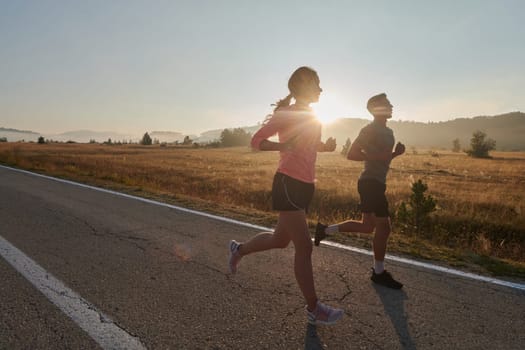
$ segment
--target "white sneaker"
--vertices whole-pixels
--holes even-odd
[[[238,251],[240,245],[241,244],[234,240],[229,241],[229,269],[231,274],[235,274],[237,271],[237,267],[242,257]]]
[[[317,301],[316,308],[314,311],[310,311],[306,308],[308,323],[315,325],[321,324],[322,325],[331,325],[337,322],[344,314],[344,310],[331,307],[327,305],[320,303],[322,302]]]

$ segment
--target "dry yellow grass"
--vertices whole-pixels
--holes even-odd
[[[201,205],[216,206],[232,212],[251,213],[254,223],[271,218],[270,190],[279,155],[273,152],[253,152],[247,148],[203,149],[129,145],[65,144],[0,143],[0,162],[6,164],[99,185],[111,186],[177,200],[196,199]],[[434,242],[453,250],[462,249],[478,254],[511,259],[521,264],[525,261],[525,218],[525,153],[492,153],[493,159],[473,159],[464,154],[445,151],[418,150],[418,155],[410,151],[393,161],[389,175],[387,192],[392,212],[410,196],[412,182],[420,178],[429,186],[429,193],[438,201],[438,209],[435,215],[450,232]],[[334,222],[359,217],[357,187],[357,180],[362,168],[362,163],[348,161],[338,153],[320,153],[318,157],[316,193],[309,216],[313,223],[319,218],[326,222]],[[397,238],[399,245],[410,244],[414,237]],[[508,240],[497,240],[506,230],[514,232]],[[453,233],[456,222],[466,227]],[[417,254],[413,247],[402,250]],[[480,227],[480,232],[466,232]],[[458,237],[454,235],[464,235],[464,241]],[[495,235],[491,230],[500,230]]]

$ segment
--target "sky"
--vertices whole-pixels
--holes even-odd
[[[194,135],[208,130],[257,125],[272,111],[271,104],[288,94],[287,81],[293,71],[300,66],[310,66],[318,72],[323,90],[319,103],[313,105],[320,119],[326,122],[341,117],[371,118],[366,109],[367,98],[385,91],[394,106],[394,119],[428,122],[525,110],[525,27],[524,23],[525,0],[360,1],[212,0],[166,1],[100,0],[36,1],[0,0],[0,126],[46,133],[57,133],[75,130],[113,131],[140,135],[147,131],[175,131]]]

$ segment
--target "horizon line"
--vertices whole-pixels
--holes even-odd
[[[39,135],[57,136],[69,133],[81,132],[102,133],[106,133],[121,134],[122,136],[133,137],[141,137],[143,132],[138,132],[136,135],[134,132],[105,130],[82,129],[71,130],[60,132],[38,132],[31,130],[24,130],[8,127],[0,126],[0,130],[4,130],[8,132],[27,133]],[[398,122],[409,122],[426,124],[445,123],[457,120],[464,119],[487,118],[491,118],[503,116],[514,113],[525,114],[519,110],[493,115],[481,115],[469,117],[456,117],[452,119],[437,121],[432,121],[430,120],[426,121],[406,120],[401,118],[397,119],[389,120],[389,123]],[[183,136],[202,136],[203,133],[227,129],[244,128],[251,128],[260,125],[261,121],[256,124],[247,126],[238,126],[219,128],[210,129],[198,132],[187,132],[168,130],[157,130],[149,131],[147,130],[143,133],[175,133],[180,134]],[[330,125],[335,123],[338,121],[346,119],[371,120],[371,118],[355,117],[339,117],[324,125]]]

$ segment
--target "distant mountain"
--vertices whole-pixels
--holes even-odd
[[[56,141],[69,141],[69,140],[82,143],[87,143],[91,141],[89,140],[94,140],[98,142],[103,142],[109,139],[113,141],[129,141],[131,140],[136,142],[139,139],[136,135],[124,134],[108,131],[101,131],[81,130],[77,130],[54,135],[45,135],[44,137],[47,139],[52,139]]]
[[[470,139],[475,131],[480,130],[486,133],[487,137],[495,140],[497,150],[525,150],[525,113],[519,112],[514,112],[495,116],[480,116],[472,118],[460,118],[444,122],[431,122],[425,123],[421,122],[389,120],[388,125],[394,132],[396,140],[402,142],[408,147],[441,148],[451,149],[453,140],[459,138],[462,149],[470,148]],[[354,141],[362,127],[370,123],[372,119],[352,118],[341,118],[330,124],[323,127],[323,139],[330,137],[335,137],[339,145],[343,145],[347,138]],[[193,141],[200,142],[207,142],[220,139],[222,128],[205,132]],[[255,133],[261,126],[242,127],[246,132]]]
[[[431,122],[425,123],[419,122],[390,120],[387,125],[394,131],[396,140],[402,142],[408,147],[442,148],[451,149],[453,140],[458,138],[463,149],[469,148],[472,135],[475,131],[480,130],[496,141],[496,149],[505,151],[516,150],[525,151],[525,114],[519,111],[495,116],[480,116],[472,118],[460,118],[443,122]],[[109,137],[113,141],[139,141],[143,135],[131,135],[112,132],[99,132],[87,130],[81,130],[52,135],[45,135],[32,131],[12,129],[0,127],[0,138],[6,137],[8,141],[37,141],[39,136],[58,141],[65,141],[88,142],[93,139],[98,142],[108,141]],[[371,120],[359,118],[341,118],[323,128],[323,139],[330,137],[336,137],[338,145],[342,146],[348,137],[353,142],[362,127],[371,122]],[[155,131],[149,132],[150,137],[161,142],[180,142],[187,136],[195,142],[203,143],[220,140],[220,135],[224,129],[217,129],[204,132],[199,135],[184,135],[183,133],[170,131]],[[242,127],[245,131],[253,134],[262,126],[260,125]]]
[[[24,130],[20,130],[9,128],[0,127],[0,138],[6,137],[5,138],[10,142],[23,140],[28,141],[37,141],[40,134],[36,133],[32,131]]]
[[[35,134],[34,132],[25,130],[21,130],[9,128],[0,127],[0,132],[7,132],[20,133]]]
[[[112,141],[128,141],[132,140],[137,142],[140,138],[136,135],[123,134],[109,131],[101,132],[86,130],[80,130],[67,132],[59,134],[45,134],[32,131],[4,128],[0,128],[0,137],[6,137],[9,142],[24,141],[28,142],[31,141],[37,141],[40,136],[43,136],[45,139],[57,141],[73,141],[83,143],[87,143],[92,139],[98,142],[106,141],[111,138]]]
[[[505,151],[516,150],[525,150],[525,113],[519,112],[513,112],[496,116],[482,116],[471,118],[460,118],[443,122],[432,122],[428,123],[390,120],[387,125],[394,131],[396,140],[404,143],[407,147],[443,148],[450,149],[455,138],[459,139],[462,149],[470,148],[470,142],[473,132],[479,130],[485,132],[488,138],[496,140],[496,149]],[[354,141],[362,127],[372,121],[370,120],[351,118],[340,119],[325,127],[323,131],[323,139],[331,136],[336,138],[341,146],[349,138]]]
[[[221,140],[220,139],[221,133],[222,133],[224,129],[214,129],[216,130],[212,130],[201,133],[201,135],[195,138],[191,139],[195,141],[193,142],[204,143]],[[245,130],[245,131],[253,134],[254,133],[262,126],[259,125],[255,125],[257,126],[250,126],[240,127],[241,128]],[[234,129],[239,127],[233,127],[235,128],[227,128],[230,129]]]

